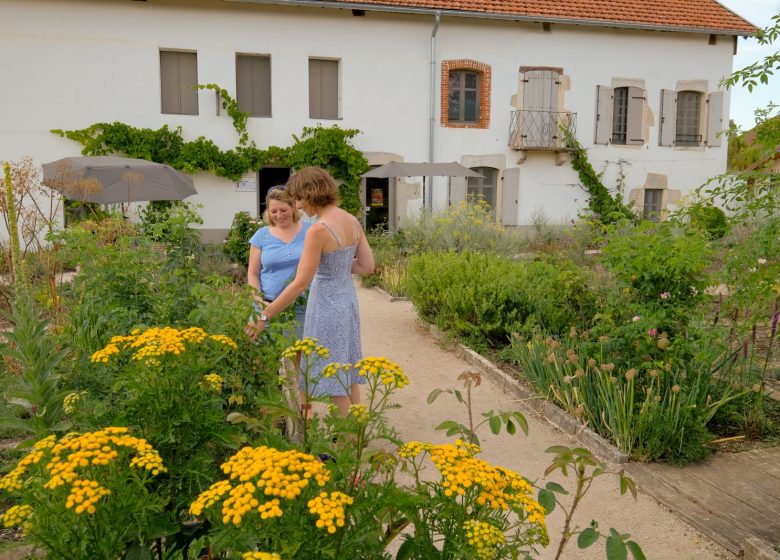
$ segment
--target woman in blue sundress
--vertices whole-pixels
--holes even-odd
[[[259,229],[249,240],[250,249],[247,278],[247,282],[257,290],[255,308],[258,313],[279,295],[285,287],[294,277],[302,254],[305,235],[312,223],[301,220],[301,212],[296,207],[295,201],[282,185],[269,190],[266,197],[266,209],[262,218],[268,225]],[[294,335],[298,339],[303,338],[303,328],[306,306],[298,306],[295,311],[298,322]]]
[[[287,184],[288,193],[296,200],[297,206],[311,216],[318,216],[318,221],[311,226],[305,236],[303,251],[295,278],[263,311],[252,326],[250,337],[256,336],[265,326],[266,322],[291,304],[301,292],[311,285],[306,312],[303,335],[318,339],[318,344],[329,349],[331,362],[355,364],[362,358],[358,304],[352,274],[370,274],[374,269],[374,257],[359,222],[355,217],[338,207],[338,187],[328,172],[320,168],[308,167],[300,170],[291,177]],[[329,396],[345,417],[350,405],[360,402],[359,385],[366,382],[355,369],[339,372],[337,376],[326,378],[321,375],[327,361],[319,360],[310,370],[309,396]]]

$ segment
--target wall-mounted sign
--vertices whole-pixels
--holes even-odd
[[[256,178],[252,177],[253,178],[244,178],[236,182],[236,192],[257,192],[257,182]]]
[[[382,188],[371,188],[371,207],[381,207],[385,206],[384,192]]]

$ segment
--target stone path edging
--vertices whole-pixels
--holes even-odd
[[[449,341],[437,327],[418,319],[421,325],[425,328],[437,339],[451,345],[457,356],[478,368],[486,375],[495,381],[504,390],[512,391],[519,399],[521,406],[542,416],[546,421],[577,440],[601,459],[622,465],[629,462],[629,456],[621,451],[601,436],[582,424],[575,418],[553,403],[541,397],[523,383],[501,370],[488,360],[473,350],[461,344]]]
[[[394,296],[379,286],[373,286],[372,289],[378,292],[383,295],[387,298],[389,302],[406,301],[410,301],[410,297],[400,296]]]

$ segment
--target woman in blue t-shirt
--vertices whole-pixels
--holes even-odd
[[[268,225],[259,229],[249,240],[250,246],[247,283],[258,290],[256,309],[262,309],[275,299],[294,277],[301,257],[305,235],[311,223],[301,220],[301,211],[295,208],[295,202],[282,185],[269,190],[266,199],[266,210],[263,215],[263,219]],[[303,338],[303,327],[306,310],[305,306],[296,307],[296,316],[298,323],[295,334],[297,339]]]

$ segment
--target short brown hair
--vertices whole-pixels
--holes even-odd
[[[304,167],[292,175],[287,183],[287,190],[292,197],[297,200],[301,200],[310,205],[320,208],[333,204],[338,204],[339,200],[339,194],[338,187],[334,179],[326,170],[316,167]]]
[[[275,186],[268,190],[265,201],[266,209],[262,215],[263,221],[273,226],[276,225],[272,218],[268,209],[270,201],[274,200],[290,205],[294,213],[292,214],[293,224],[301,218],[302,212],[296,208],[295,200],[286,189],[284,186]]]

